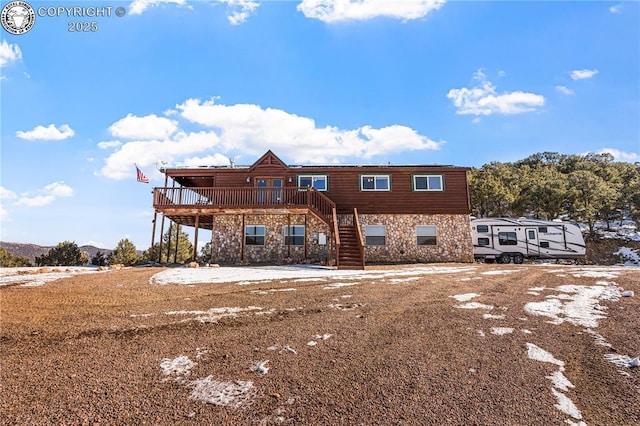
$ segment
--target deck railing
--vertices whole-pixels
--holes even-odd
[[[154,191],[153,208],[199,208],[203,209],[212,208],[228,209],[239,208],[271,209],[293,207],[304,207],[311,210],[324,221],[330,225],[333,225],[333,210],[336,204],[325,195],[313,188],[301,187],[269,187],[263,188],[251,187],[247,188],[211,187],[156,187]]]

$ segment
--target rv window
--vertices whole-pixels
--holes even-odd
[[[549,248],[549,242],[540,242],[540,247],[543,248]]]
[[[481,246],[489,246],[490,242],[489,238],[484,238],[478,238],[478,245]]]
[[[528,238],[531,240],[535,240],[536,238],[536,234],[534,230],[529,230],[528,233]]]
[[[487,233],[489,232],[489,228],[488,225],[478,225],[477,228],[477,232],[482,233]]]
[[[515,232],[500,232],[498,233],[499,239],[499,244],[502,245],[517,245],[517,237]]]
[[[546,226],[540,226],[542,227],[538,227],[539,232],[542,233],[547,233],[548,231]]]

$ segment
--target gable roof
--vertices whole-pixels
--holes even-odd
[[[289,167],[277,156],[270,150],[269,150],[261,157],[250,167],[248,171],[252,172],[259,168],[267,167],[271,169],[275,169],[280,168],[288,172]]]

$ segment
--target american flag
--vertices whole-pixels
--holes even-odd
[[[149,183],[149,179],[136,165],[137,179],[138,182],[147,183]]]

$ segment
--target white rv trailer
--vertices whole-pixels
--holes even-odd
[[[522,264],[525,258],[560,259],[583,259],[587,251],[581,230],[575,225],[566,222],[525,219],[497,218],[483,218],[471,220],[471,231],[474,248],[474,259],[489,262],[508,263],[512,261],[517,264]]]

